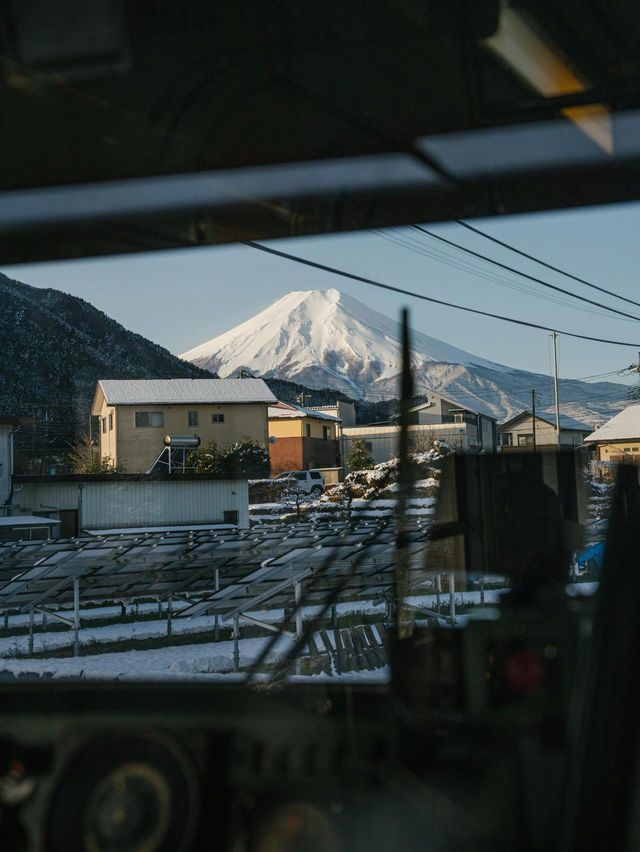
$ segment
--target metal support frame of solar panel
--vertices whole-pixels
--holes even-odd
[[[123,565],[130,572],[148,572],[149,564],[161,562],[163,569],[171,568],[171,561],[166,558],[166,551],[184,553],[185,541],[165,541],[163,536],[146,536],[134,538],[118,536],[114,538],[79,539],[71,542],[57,541],[41,548],[39,552],[30,551],[21,553],[21,559],[15,551],[12,558],[3,562],[2,574],[6,576],[7,566],[15,578],[16,571],[21,575],[12,581],[0,586],[0,605],[25,607],[23,601],[16,599],[17,595],[23,597],[28,593],[32,603],[42,603],[34,595],[34,586],[40,588],[44,597],[64,600],[64,578],[70,582],[76,577],[82,577],[91,587],[91,595],[95,600],[119,594],[113,587],[113,572],[122,574]],[[109,587],[101,591],[98,585],[106,583]],[[61,595],[54,595],[61,588]]]
[[[389,595],[393,589],[396,548],[395,531],[388,526],[372,535],[372,528],[360,530],[360,534],[320,537],[320,542],[313,547],[293,548],[287,553],[269,559],[257,570],[183,610],[177,618],[191,618],[205,612],[222,617],[223,621],[246,614],[268,603],[268,609],[291,607],[295,583],[301,583],[303,606],[310,606],[325,603],[336,589],[341,588],[335,601],[371,600],[382,595]],[[409,534],[407,557],[419,571],[416,584],[429,578],[424,569],[424,555],[428,545],[428,532],[419,528]],[[350,570],[353,564],[357,565],[356,570]]]
[[[256,534],[249,534],[220,537],[216,535],[173,533],[134,535],[121,534],[114,538],[105,536],[96,539],[60,540],[37,546],[31,544],[3,549],[12,551],[12,558],[3,560],[1,551],[0,556],[5,581],[22,571],[28,571],[35,565],[49,564],[59,561],[54,557],[64,555],[67,563],[79,559],[86,561],[88,554],[94,561],[101,556],[110,568],[125,561],[131,569],[131,554],[137,550],[141,555],[142,567],[148,569],[150,563],[160,563],[165,575],[173,567],[180,567],[183,560],[205,561],[206,567],[210,567],[212,558],[220,565],[229,560],[224,558],[234,552],[241,553],[244,571],[248,557],[259,551],[273,552],[273,547],[285,549],[295,543],[307,544],[310,536],[317,540],[320,536],[316,533],[316,528],[305,525],[304,529],[299,527],[293,536],[290,528],[277,528]],[[138,592],[149,593],[149,584],[146,580],[142,589],[128,588],[115,593],[113,589],[100,595],[94,588],[93,597],[115,596],[132,597]],[[157,559],[161,554],[173,551],[179,555],[178,560]],[[345,530],[340,530],[339,535],[346,535]],[[123,571],[119,569],[121,584]],[[169,590],[156,588],[157,592]],[[101,553],[106,548],[107,553]]]
[[[281,525],[274,527],[219,533],[208,531],[179,531],[108,535],[84,539],[56,540],[43,543],[10,543],[0,548],[0,610],[15,609],[27,610],[35,606],[64,604],[71,601],[73,580],[78,577],[82,584],[82,595],[85,602],[109,599],[130,599],[206,592],[214,588],[213,570],[225,568],[224,583],[230,582],[260,565],[266,553],[281,552],[331,536],[356,538],[371,534],[374,527],[367,523],[348,530],[335,523]]]
[[[83,578],[85,597],[95,600],[110,598],[134,598],[138,595],[155,594],[163,595],[176,586],[175,572],[189,562],[191,568],[189,582],[183,582],[183,576],[176,583],[186,592],[194,584],[199,588],[213,587],[212,564],[228,560],[228,550],[217,552],[216,544],[225,543],[227,539],[217,541],[215,534],[190,534],[150,533],[141,535],[122,534],[83,539],[53,541],[39,546],[27,545],[0,548],[0,608],[29,608],[25,601],[15,599],[20,588],[24,598],[30,583],[31,597],[34,601],[33,588],[35,584],[44,585],[43,593],[49,590],[48,598],[55,598],[55,602],[64,602],[71,594],[64,591],[64,577],[70,584],[75,576]],[[194,548],[203,548],[208,543],[212,545],[213,553],[207,554],[206,559],[195,559],[196,566],[190,558]],[[237,544],[242,548],[243,542],[236,535]],[[114,585],[114,573],[119,581]]]

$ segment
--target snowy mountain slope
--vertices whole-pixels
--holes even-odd
[[[377,383],[394,378],[399,373],[399,324],[335,289],[323,291],[293,291],[259,314],[231,330],[184,353],[180,357],[206,369],[218,372],[223,378],[243,368],[267,377],[275,376],[306,382],[300,377],[309,371],[317,379],[324,374],[323,384],[339,382],[344,389],[359,397]],[[507,368],[470,354],[439,340],[417,332],[412,333],[413,365],[416,369],[427,363],[445,363],[484,367],[499,371]]]
[[[179,357],[224,377],[238,374],[242,368],[257,376],[295,381],[312,388],[332,387],[354,397],[373,400],[398,397],[400,365],[400,329],[398,323],[335,289],[291,292],[246,322],[184,353]],[[539,412],[552,411],[553,396],[549,377],[514,369],[478,357],[418,331],[411,331],[412,362],[416,395],[432,390],[452,398],[461,404],[504,420],[529,407],[532,387],[539,393]],[[560,395],[563,413],[590,424],[607,418],[628,404],[629,387],[613,383],[588,384],[574,380],[560,380]]]

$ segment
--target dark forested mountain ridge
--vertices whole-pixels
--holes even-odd
[[[88,431],[90,407],[97,380],[103,378],[211,378],[211,373],[179,359],[162,347],[127,329],[84,300],[53,289],[35,288],[0,274],[0,415],[26,415],[37,417],[39,434],[28,436],[35,449],[55,457],[65,450],[69,440]],[[26,443],[24,434],[19,443]]]

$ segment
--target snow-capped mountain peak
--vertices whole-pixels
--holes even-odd
[[[400,370],[400,327],[398,322],[389,318],[336,289],[291,292],[254,317],[234,328],[184,353],[180,357],[225,377],[245,369],[255,375],[284,378],[313,386],[338,387],[355,396],[362,396],[376,390],[375,385],[396,377]],[[413,331],[412,344],[414,367],[429,362],[481,366],[501,370],[505,367],[474,356],[439,340]]]
[[[352,397],[376,400],[398,398],[401,366],[401,332],[399,323],[336,289],[290,292],[257,315],[234,328],[184,353],[180,357],[224,377],[236,375],[243,369],[259,377],[286,379],[317,389],[328,388],[342,391]],[[481,358],[416,330],[411,332],[411,357],[416,395],[432,391],[447,397],[463,407],[504,420],[529,408],[531,388],[538,392],[541,415],[552,406],[548,377],[512,368]],[[611,383],[589,384],[574,380],[560,381],[562,413],[587,423],[608,418],[626,405],[627,386]]]

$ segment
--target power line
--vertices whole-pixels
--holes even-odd
[[[623,375],[626,373],[630,372],[630,368],[628,367],[619,370],[615,370],[606,372],[599,374],[594,374],[586,376],[566,379],[564,380],[579,381],[584,381],[590,379],[604,378],[615,375]]]
[[[566,336],[600,343],[639,348],[640,343],[614,340],[594,337],[573,332],[564,331],[532,322],[504,316],[481,310],[449,302],[385,283],[349,272],[272,248],[251,240],[245,240],[243,244],[258,250],[311,267],[375,287],[432,303],[510,323],[549,332],[555,331]]]
[[[509,288],[526,295],[531,296],[600,316],[607,316],[609,312],[585,305],[577,305],[568,298],[551,294],[542,293],[536,288],[523,282],[519,282],[512,278],[491,273],[471,261],[466,261],[459,257],[455,257],[453,253],[447,254],[446,250],[428,246],[407,234],[396,234],[387,230],[377,229],[371,229],[374,234],[401,246],[407,250],[428,257],[451,267],[459,269],[475,276]],[[634,318],[628,318],[621,317],[621,321],[638,321]]]
[[[584,279],[572,274],[521,250],[475,227],[460,219],[455,219],[458,224],[483,237],[547,268],[574,280],[586,286],[621,300],[640,307],[640,303],[589,282]]]
[[[540,284],[545,287],[572,297],[576,299],[598,307],[626,318],[640,321],[640,317],[635,316],[577,294],[555,285],[486,256],[469,248],[460,245],[419,225],[414,224],[409,226],[419,231],[459,250],[523,277]]]

